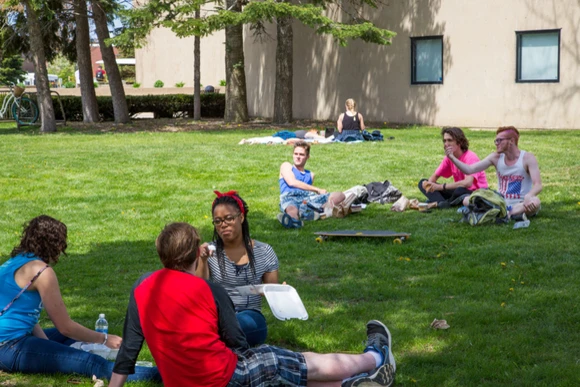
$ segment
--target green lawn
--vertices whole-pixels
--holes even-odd
[[[142,273],[160,268],[153,241],[166,223],[183,220],[197,226],[205,240],[211,238],[210,210],[215,190],[237,189],[250,205],[249,219],[253,237],[272,245],[280,260],[280,279],[296,287],[309,313],[308,321],[277,321],[264,304],[270,330],[269,343],[298,350],[361,352],[368,319],[380,319],[388,325],[393,335],[393,349],[398,363],[397,384],[403,386],[555,386],[580,386],[580,314],[578,288],[580,265],[578,234],[580,223],[580,131],[522,131],[520,148],[533,152],[539,160],[544,186],[541,212],[528,229],[513,230],[511,225],[473,228],[458,222],[460,216],[452,209],[425,214],[412,211],[393,213],[388,206],[372,205],[358,215],[309,223],[301,230],[284,230],[275,217],[278,210],[278,172],[281,162],[291,160],[291,148],[285,146],[237,145],[242,138],[269,135],[273,130],[190,132],[145,132],[127,133],[66,130],[50,135],[39,135],[36,130],[17,131],[9,124],[0,124],[0,247],[2,263],[18,241],[22,223],[44,212],[65,222],[69,229],[69,252],[56,267],[64,300],[73,319],[91,328],[100,313],[106,313],[112,333],[121,334],[130,287]],[[317,173],[316,185],[332,191],[387,178],[408,197],[423,200],[416,186],[420,178],[430,176],[443,156],[439,128],[419,127],[399,130],[383,128],[381,133],[396,139],[379,143],[314,145],[308,167]],[[388,240],[338,239],[316,244],[313,231],[337,229],[388,229],[413,233],[410,242],[395,246]],[[70,376],[50,377],[0,374],[0,384],[49,386],[66,385]],[[466,131],[472,149],[482,158],[493,150],[493,131]],[[428,328],[434,318],[447,320],[451,327],[444,332]],[[495,172],[487,173],[491,187],[497,187]],[[141,360],[152,360],[150,353],[143,352]],[[45,316],[41,323],[47,328],[52,324]],[[86,377],[83,386],[91,385]]]

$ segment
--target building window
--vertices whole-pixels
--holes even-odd
[[[443,36],[430,36],[428,37],[421,37],[411,38],[411,61],[412,67],[411,71],[412,75],[411,84],[443,84]]]
[[[559,82],[560,60],[560,29],[556,30],[524,31],[516,32],[517,42],[517,57],[516,82]]]

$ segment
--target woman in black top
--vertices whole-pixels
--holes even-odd
[[[352,99],[347,99],[345,104],[346,112],[340,115],[337,122],[337,127],[339,134],[336,138],[337,141],[356,141],[358,140],[363,141],[362,132],[365,128],[364,121],[362,115],[356,111],[356,102]]]

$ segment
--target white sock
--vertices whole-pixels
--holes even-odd
[[[379,352],[373,349],[371,349],[366,352],[367,353],[371,354],[374,358],[375,359],[376,367],[379,367],[383,362],[383,355]]]

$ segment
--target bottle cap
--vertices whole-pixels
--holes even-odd
[[[100,315],[99,313],[99,318],[105,318],[105,314],[101,313]]]

